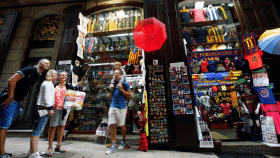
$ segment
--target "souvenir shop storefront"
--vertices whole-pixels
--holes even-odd
[[[77,49],[76,57],[71,61],[58,61],[58,71],[67,70],[72,77],[72,82],[74,86],[78,81],[83,80],[83,84],[79,89],[87,93],[81,110],[74,110],[69,120],[69,132],[77,134],[96,134],[99,130],[100,125],[105,126],[108,109],[110,105],[108,86],[112,77],[113,64],[120,61],[127,74],[126,79],[132,86],[143,86],[143,113],[147,119],[145,130],[150,148],[183,148],[187,149],[206,148],[214,148],[213,139],[222,140],[216,135],[223,135],[220,130],[230,130],[237,139],[262,140],[266,143],[278,143],[276,132],[265,132],[261,124],[267,128],[275,129],[273,119],[266,117],[260,119],[259,115],[266,109],[265,105],[277,105],[273,95],[273,85],[269,83],[266,67],[261,60],[262,52],[258,45],[259,34],[255,32],[244,34],[234,2],[230,0],[223,0],[219,1],[202,1],[198,2],[182,1],[175,5],[165,1],[166,5],[160,3],[157,11],[161,12],[172,5],[178,9],[176,24],[172,23],[171,12],[162,15],[158,20],[165,24],[167,32],[167,41],[174,40],[175,31],[169,32],[175,26],[178,30],[177,42],[170,43],[166,42],[157,51],[145,51],[136,46],[133,31],[139,21],[147,17],[157,16],[157,12],[147,11],[147,7],[152,7],[157,2],[146,2],[146,6],[114,8],[92,12],[85,15],[79,14],[79,23],[76,43]],[[72,62],[73,69],[69,68]],[[224,137],[231,139],[229,135]]]
[[[107,127],[105,122],[106,122],[108,115],[108,109],[111,103],[109,96],[109,85],[112,79],[114,63],[119,62],[126,73],[126,81],[130,84],[130,88],[139,87],[139,92],[142,84],[142,64],[144,53],[140,48],[136,47],[133,37],[132,32],[139,20],[143,20],[143,8],[130,6],[128,7],[116,8],[112,8],[109,10],[102,10],[85,16],[79,13],[79,18],[80,22],[78,26],[78,36],[76,41],[77,49],[77,56],[74,62],[73,69],[71,69],[71,61],[62,61],[58,62],[58,71],[66,70],[72,77],[72,84],[76,85],[78,81],[84,81],[80,89],[80,90],[86,93],[83,106],[81,110],[76,110],[72,112],[72,118],[70,118],[69,127],[69,133],[82,134],[94,134],[102,129],[97,127],[102,124],[102,126]]]
[[[187,62],[189,69],[189,73],[192,80],[193,103],[194,107],[197,111],[197,116],[200,124],[206,125],[210,128],[210,132],[202,132],[202,141],[209,140],[209,138],[220,140],[261,140],[266,144],[278,144],[278,122],[279,114],[277,113],[278,103],[274,98],[273,89],[273,83],[269,83],[269,77],[267,72],[269,67],[261,61],[263,53],[261,49],[264,43],[262,39],[266,37],[265,33],[262,35],[256,32],[242,34],[242,28],[236,10],[234,1],[225,1],[215,2],[205,1],[190,3],[184,1],[179,4],[183,36],[186,49]],[[173,100],[175,102],[177,87],[173,94]],[[186,113],[180,109],[177,113]],[[182,91],[181,93],[185,94],[189,92]],[[269,128],[272,132],[267,132]],[[210,137],[205,133],[210,133]],[[271,119],[273,115],[274,121]],[[272,111],[267,110],[271,108]]]

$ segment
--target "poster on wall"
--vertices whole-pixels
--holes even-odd
[[[74,87],[77,86],[78,82],[78,75],[76,75],[73,71],[72,73],[72,84]]]
[[[83,46],[78,43],[77,44],[77,56],[81,58],[82,60],[83,58]]]
[[[78,34],[77,43],[81,44],[84,48],[85,46],[85,35],[82,31],[78,31]]]
[[[82,31],[86,36],[87,33],[87,25],[89,21],[90,20],[86,17],[81,14],[83,13],[79,13],[79,17],[80,23],[78,26],[78,30]]]

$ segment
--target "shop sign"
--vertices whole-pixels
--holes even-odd
[[[238,55],[242,54],[242,50],[240,49],[236,50],[224,51],[213,51],[201,52],[197,53],[199,52],[193,52],[191,53],[191,57],[196,57],[194,58],[203,57],[218,57],[225,56]]]
[[[54,51],[53,52],[53,48],[39,48],[37,49],[31,49],[30,52],[29,57],[50,57],[52,56]]]

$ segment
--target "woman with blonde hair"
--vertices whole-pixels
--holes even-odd
[[[56,82],[57,77],[57,73],[56,71],[52,69],[47,72],[45,77],[45,81],[41,84],[39,92],[36,103],[37,113],[37,121],[32,134],[30,141],[30,150],[28,154],[28,158],[42,158],[37,150],[37,146],[38,144],[39,138],[44,129],[49,117],[53,115],[54,114],[54,110],[53,110],[55,94],[54,85],[55,80]]]
[[[53,141],[56,131],[56,130],[58,126],[57,137],[57,146],[55,149],[55,151],[62,153],[66,151],[62,146],[61,144],[64,133],[65,126],[70,112],[70,110],[67,110],[63,109],[65,97],[66,95],[66,89],[71,89],[73,90],[78,88],[81,84],[81,82],[79,82],[77,86],[73,87],[70,83],[67,83],[67,72],[63,71],[64,72],[60,72],[58,76],[59,82],[58,84],[55,84],[55,95],[54,110],[54,114],[50,119],[50,126],[48,134],[49,146],[46,155],[48,156],[52,156],[53,152]]]

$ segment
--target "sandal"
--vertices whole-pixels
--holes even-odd
[[[52,151],[48,152],[48,150],[45,154],[47,155],[45,156],[51,157],[53,155],[53,151]],[[48,147],[48,149],[46,150],[52,149],[53,150],[53,147]]]
[[[66,151],[64,148],[58,149],[62,146],[60,145],[58,145],[55,149],[56,152],[65,153]]]

